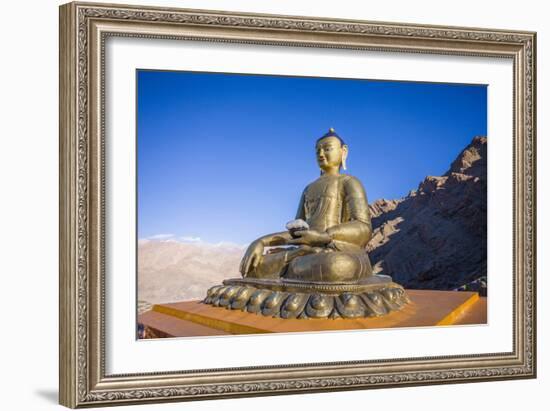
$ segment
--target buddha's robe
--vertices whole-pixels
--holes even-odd
[[[249,277],[266,278],[275,278],[282,277],[286,279],[311,282],[353,282],[365,277],[372,275],[372,268],[365,247],[372,236],[372,228],[366,193],[360,181],[352,176],[340,174],[335,176],[331,175],[323,175],[307,186],[302,195],[296,218],[305,220],[311,229],[328,233],[333,240],[323,247],[308,247],[305,254],[290,258],[291,253],[283,249],[263,256],[262,261]]]

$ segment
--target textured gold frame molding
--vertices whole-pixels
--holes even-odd
[[[60,403],[69,407],[95,406],[173,400],[191,400],[275,394],[481,381],[536,377],[535,203],[535,64],[536,34],[528,32],[401,24],[254,14],[82,3],[71,3],[60,7]],[[505,58],[513,61],[514,115],[514,260],[513,351],[473,355],[293,365],[121,375],[105,375],[105,352],[104,295],[105,291],[104,212],[104,45],[109,36],[247,43],[251,44],[376,50],[409,53],[462,55]]]

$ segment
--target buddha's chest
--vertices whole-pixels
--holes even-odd
[[[330,226],[339,223],[343,204],[343,195],[341,185],[341,181],[339,178],[325,177],[320,179],[309,185],[305,193],[305,201],[304,205],[306,217],[309,223],[315,226],[324,227]]]
[[[341,179],[337,177],[322,177],[317,180],[309,185],[307,189],[305,194],[306,200],[315,201],[319,199],[324,197],[337,198],[341,198]]]

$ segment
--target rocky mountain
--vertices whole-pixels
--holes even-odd
[[[370,205],[374,234],[367,247],[375,272],[390,275],[394,280],[407,288],[424,289],[463,289],[466,284],[486,284],[487,260],[487,143],[486,137],[475,137],[452,163],[449,170],[442,176],[428,176],[419,185],[417,189],[412,191],[404,198],[395,200],[378,200]]]
[[[221,283],[225,279],[231,277],[241,277],[238,268],[245,248],[237,245],[227,243],[211,244],[201,242],[189,243],[171,240],[162,241],[146,240],[140,240],[138,246],[138,299],[145,307],[146,303],[157,303],[181,301],[204,298],[208,288]]]

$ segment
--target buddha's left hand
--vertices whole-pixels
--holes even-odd
[[[332,240],[328,233],[315,230],[301,230],[294,233],[295,238],[287,242],[288,244],[297,245],[322,246],[328,244]]]

